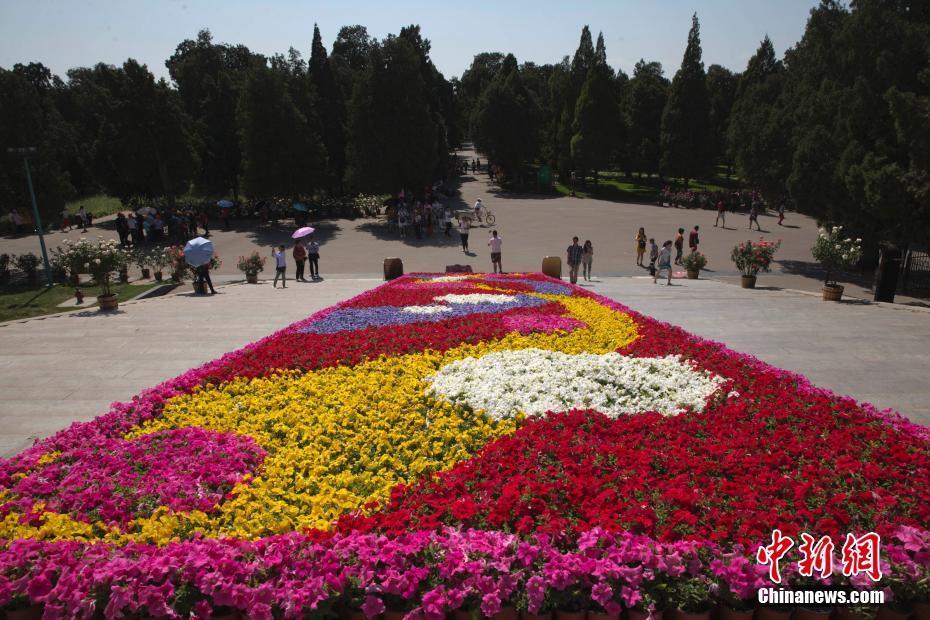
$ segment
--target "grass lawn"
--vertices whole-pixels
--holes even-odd
[[[67,311],[72,308],[57,306],[74,296],[74,287],[69,285],[56,285],[49,289],[43,286],[33,287],[12,287],[0,290],[0,322],[56,313]],[[155,286],[155,283],[131,284],[112,286],[112,290],[119,295],[119,300],[127,300]],[[81,286],[87,298],[96,296],[100,290],[95,287]]]
[[[585,184],[577,182],[575,188],[576,196],[580,197],[620,202],[655,203],[664,184],[676,188],[683,188],[683,180],[666,178],[662,183],[657,176],[627,178],[624,173],[608,171],[600,173],[597,186],[590,177]],[[738,185],[738,179],[728,177],[724,174],[718,174],[716,178],[703,180],[690,180],[689,189],[699,191],[712,191],[726,190]],[[554,188],[559,194],[567,195],[571,194],[571,185],[554,182]]]
[[[78,211],[81,206],[84,206],[87,211],[95,218],[112,214],[125,209],[119,199],[108,195],[101,194],[67,202],[66,207],[72,218]]]

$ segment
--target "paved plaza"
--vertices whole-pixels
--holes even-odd
[[[128,399],[138,392],[268,334],[314,312],[379,284],[379,278],[330,278],[320,282],[274,290],[268,285],[229,284],[221,287],[217,296],[195,296],[187,292],[123,304],[117,314],[103,314],[87,310],[5,324],[0,331],[0,456],[9,456],[28,446],[35,438],[47,436],[77,420],[87,420],[106,412],[110,402]],[[605,277],[584,286],[661,320],[677,324],[694,333],[723,342],[735,350],[750,353],[774,365],[807,375],[814,383],[880,406],[895,408],[919,423],[930,424],[930,382],[926,382],[926,369],[930,364],[930,312],[923,309],[852,302],[824,303],[816,295],[780,290],[745,290],[722,282],[675,280],[671,288],[641,277]]]
[[[823,276],[809,253],[818,233],[815,220],[795,213],[788,213],[784,226],[778,226],[774,215],[759,216],[763,232],[748,231],[748,215],[740,213],[727,214],[727,228],[714,227],[716,213],[709,211],[556,196],[501,193],[484,172],[461,178],[459,197],[448,200],[453,208],[467,208],[480,198],[497,218],[495,226],[503,238],[503,267],[509,271],[538,271],[543,255],[563,256],[573,234],[592,241],[595,249],[594,271],[603,276],[641,275],[646,272],[635,264],[634,236],[640,226],[661,245],[664,240],[673,238],[679,226],[689,232],[694,225],[700,225],[701,250],[710,260],[705,276],[736,283],[739,275],[730,259],[730,250],[739,241],[751,239],[783,240],[772,273],[760,275],[760,285],[819,292]],[[470,255],[462,252],[457,231],[447,237],[438,231],[423,239],[399,238],[396,230],[389,230],[384,218],[311,222],[318,230],[316,237],[321,244],[320,269],[324,275],[356,276],[380,274],[384,257],[401,257],[407,271],[438,271],[450,264],[466,264],[481,272],[491,268],[487,241],[491,230],[485,227],[474,229],[470,236]],[[218,221],[212,222],[211,237],[223,262],[217,273],[222,277],[243,278],[236,266],[236,258],[257,250],[270,257],[271,248],[280,243],[291,244],[292,221],[286,220],[277,225],[261,225],[255,219],[236,222],[233,230],[223,232]],[[110,218],[104,218],[84,236],[78,229],[69,233],[53,232],[46,239],[51,248],[66,240],[102,234],[116,239]],[[870,278],[848,273],[838,279],[847,286],[846,295],[871,300]],[[35,236],[0,239],[0,252],[38,252]],[[900,296],[896,302],[923,305],[927,302]],[[468,150],[461,154],[469,159],[475,154]],[[269,264],[264,275],[274,272]]]

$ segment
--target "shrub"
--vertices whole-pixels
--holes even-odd
[[[706,256],[699,252],[694,252],[687,255],[683,258],[682,262],[687,271],[699,271],[704,268],[707,264]]]
[[[256,274],[263,271],[266,260],[266,257],[262,256],[257,251],[247,256],[240,256],[237,263],[237,268],[245,274]]]
[[[16,255],[13,260],[13,262],[18,269],[28,275],[36,273],[40,260],[35,254],[30,253]]]

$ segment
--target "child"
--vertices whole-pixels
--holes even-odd
[[[657,278],[664,268],[667,272],[667,285],[671,285],[672,270],[671,267],[671,251],[672,241],[668,240],[663,243],[662,249],[658,256],[658,268],[654,274],[654,283],[657,283]]]
[[[656,271],[656,262],[659,254],[659,250],[654,238],[649,238],[650,252],[650,256],[649,271],[650,275],[655,275]]]
[[[273,282],[273,288],[276,287],[279,277],[281,278],[282,284],[282,288],[286,288],[286,279],[285,275],[286,267],[285,245],[279,245],[276,250],[272,250],[272,255],[275,259],[276,263],[276,273]]]

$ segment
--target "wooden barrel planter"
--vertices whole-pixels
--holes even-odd
[[[112,311],[118,309],[118,295],[114,293],[107,295],[101,295],[97,297],[99,308],[103,311]]]
[[[545,256],[542,262],[542,274],[555,278],[561,279],[561,258],[557,256]]]
[[[749,289],[755,288],[756,282],[756,275],[741,275],[741,287],[744,288],[751,288]]]
[[[258,273],[249,272],[247,273],[246,274],[246,280],[248,284],[257,284],[258,282]]]
[[[383,266],[384,272],[384,280],[392,280],[401,277],[404,273],[402,260],[399,258],[385,258]]]
[[[824,285],[822,288],[822,297],[824,301],[841,301],[844,290],[844,286],[840,285]]]
[[[698,279],[699,277],[699,270],[687,270],[687,278],[690,279]]]

